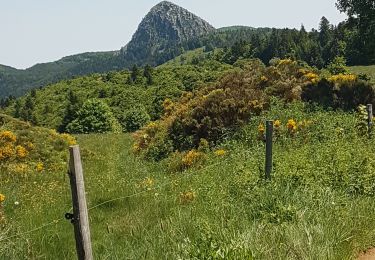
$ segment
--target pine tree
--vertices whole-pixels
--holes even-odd
[[[79,109],[80,103],[76,94],[71,90],[69,90],[67,97],[68,103],[66,107],[65,113],[61,124],[58,129],[59,132],[66,132],[66,128],[68,124],[72,122],[76,117],[77,116],[77,112]]]
[[[149,65],[148,64],[144,67],[144,71],[143,76],[146,78],[147,82],[148,85],[152,85],[153,83],[153,68]]]

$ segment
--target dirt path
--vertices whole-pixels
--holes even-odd
[[[360,254],[358,258],[356,259],[359,260],[375,260],[375,248],[371,248],[373,249],[370,249]]]

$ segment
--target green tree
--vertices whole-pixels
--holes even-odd
[[[63,119],[61,124],[58,128],[58,131],[61,132],[66,132],[67,130],[66,128],[69,123],[70,123],[76,118],[78,109],[79,109],[80,103],[78,98],[76,94],[71,90],[69,90],[68,93],[67,97],[68,103],[66,107]]]
[[[140,71],[137,65],[133,65],[131,72],[130,78],[130,82],[132,83],[136,82],[138,78],[140,75]]]
[[[34,115],[34,100],[32,96],[33,95],[28,95],[26,98],[24,105],[21,110],[20,113],[20,117],[25,121],[32,122],[30,123],[37,124],[37,121],[35,116]]]
[[[356,63],[365,63],[370,64],[375,63],[375,43],[374,39],[375,35],[375,2],[372,0],[338,0],[336,4],[337,8],[342,12],[346,13],[349,17],[348,22],[348,26],[358,30],[358,33],[354,33],[351,37],[357,38],[354,40],[355,44],[354,46],[358,51]]]
[[[113,114],[109,106],[101,100],[97,99],[90,99],[85,102],[82,107],[77,113],[77,117],[72,122],[68,124],[66,128],[69,133],[94,133],[117,132],[121,132],[121,127],[116,119]]]
[[[149,65],[148,64],[144,67],[144,71],[143,76],[146,78],[147,82],[148,85],[152,85],[153,83],[153,68]]]
[[[347,67],[346,65],[346,61],[344,57],[340,56],[336,56],[333,60],[327,67],[327,68],[331,74],[335,75],[340,74],[346,74],[349,72]]]
[[[139,105],[134,107],[130,109],[125,112],[122,121],[121,119],[121,123],[124,129],[128,132],[133,132],[139,129],[143,126],[150,121],[150,116],[147,112],[144,106]]]
[[[326,64],[330,59],[330,46],[331,42],[333,39],[333,28],[327,18],[323,16],[320,21],[319,28],[319,42],[322,49],[322,57]]]

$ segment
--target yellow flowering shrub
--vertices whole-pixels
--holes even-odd
[[[7,168],[8,168],[9,171],[18,174],[26,174],[30,172],[30,167],[25,163],[11,163],[13,164],[9,164]]]
[[[226,155],[227,153],[227,151],[223,149],[219,149],[214,152],[216,156],[222,157]]]
[[[193,202],[196,198],[196,193],[193,191],[189,191],[185,192],[181,192],[179,195],[179,200],[180,204],[187,204]]]
[[[258,133],[263,136],[265,132],[265,125],[262,123],[261,122],[258,126]]]
[[[1,131],[0,134],[0,141],[3,142],[8,142],[12,143],[16,142],[17,138],[16,136],[13,132],[9,131]]]
[[[280,61],[279,59],[278,66],[288,65],[295,64],[296,64],[296,62],[290,59],[281,59]]]
[[[0,161],[3,160],[11,158],[15,153],[15,150],[13,145],[8,143],[2,146],[0,146]]]
[[[42,162],[38,162],[36,166],[36,170],[39,172],[42,172],[44,169],[44,164]]]
[[[281,121],[279,120],[275,120],[274,123],[274,128],[277,129],[281,127]]]
[[[267,82],[268,80],[268,78],[266,76],[262,75],[261,78],[262,83],[263,82]]]
[[[17,145],[15,149],[16,149],[16,151],[17,157],[22,159],[26,157],[28,155],[28,151],[22,146],[21,145]]]
[[[314,84],[318,82],[320,80],[319,75],[316,75],[318,74],[311,72],[309,72],[303,76],[309,81]]]
[[[351,82],[356,81],[358,77],[356,75],[352,74],[337,74],[339,75],[334,75],[328,78],[328,81],[331,82],[336,83]]]
[[[73,136],[69,134],[64,133],[60,135],[70,146],[75,145],[77,144],[76,140]]]
[[[0,193],[0,204],[4,202],[6,198],[5,195],[4,195]]]
[[[287,128],[289,132],[293,132],[297,131],[297,124],[295,120],[293,119],[289,119],[286,126],[287,126]]]
[[[183,168],[187,169],[202,162],[205,158],[205,154],[194,149],[189,151],[188,151],[182,159],[182,164]]]

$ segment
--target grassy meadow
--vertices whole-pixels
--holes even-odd
[[[83,159],[93,247],[95,259],[354,259],[359,252],[375,245],[374,197],[375,191],[375,161],[372,155],[373,139],[369,139],[361,129],[363,119],[355,113],[327,111],[298,102],[287,105],[275,101],[270,110],[252,118],[249,124],[211,151],[206,152],[204,163],[183,171],[175,171],[173,157],[157,162],[148,162],[135,156],[132,151],[133,140],[129,134],[77,135],[76,139],[80,146]],[[71,208],[69,182],[65,167],[9,177],[2,171],[1,191],[6,197],[0,208],[2,218],[0,233],[0,259],[75,259],[73,225],[62,217]],[[269,118],[281,120],[276,128],[274,146],[274,168],[272,181],[264,181],[264,143],[259,138],[260,123]],[[22,234],[46,223],[51,224],[33,232]],[[298,128],[293,127],[292,118]]]
[[[371,77],[371,82],[374,83],[375,83],[375,65],[371,65],[373,66],[355,66],[349,67],[350,72],[360,74],[360,73],[365,74],[366,74]]]

